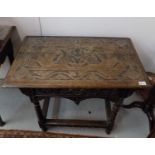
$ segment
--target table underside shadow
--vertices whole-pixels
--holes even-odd
[[[131,95],[133,91],[134,90],[123,90],[125,89],[119,90],[106,90],[100,89],[102,90],[96,89],[28,89],[24,88],[26,89],[19,89],[23,92],[22,93],[28,96],[33,104],[34,104],[35,110],[38,118],[38,122],[40,127],[43,131],[46,131],[49,127],[58,126],[82,127],[90,127],[105,128],[107,135],[108,133],[109,135],[112,130],[114,125],[115,119],[119,110],[123,103],[123,99]],[[78,104],[83,100],[90,98],[101,98],[105,99],[105,104],[106,120],[88,120],[58,119],[47,119],[47,115],[49,106],[50,98],[52,97],[63,97],[69,99],[70,99],[75,102],[74,103]],[[40,100],[44,99],[44,103],[42,109],[40,105]],[[111,106],[111,102],[114,102],[113,106]]]

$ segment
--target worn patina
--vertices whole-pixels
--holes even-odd
[[[20,87],[30,87],[34,88],[39,87],[46,88],[64,88],[68,87],[73,88],[130,88],[147,87],[149,84],[142,65],[132,44],[130,39],[126,38],[106,38],[98,37],[94,38],[90,37],[26,37],[17,57],[6,79],[6,84],[11,86]],[[138,82],[143,82],[142,85]]]

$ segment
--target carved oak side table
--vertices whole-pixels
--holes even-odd
[[[19,41],[20,39],[15,26],[0,26],[0,66],[4,62],[6,57],[8,56],[10,63],[11,65],[14,59],[14,50],[15,48],[15,52],[19,46],[20,41]],[[4,125],[5,124],[2,119],[0,115],[0,126]]]
[[[142,65],[134,48],[130,39],[126,38],[113,38],[91,37],[26,37],[12,66],[6,78],[5,86],[10,87],[18,87],[25,95],[29,96],[31,101],[34,105],[38,119],[38,122],[43,131],[46,131],[48,127],[57,126],[75,126],[98,127],[106,128],[106,132],[110,133],[113,127],[116,116],[125,98],[131,95],[134,90],[145,88],[150,86],[150,85]],[[84,120],[62,119],[47,119],[48,108],[50,97],[64,97],[73,100],[77,104],[82,100],[89,98],[105,98],[105,103],[107,119],[105,120]],[[44,99],[44,105],[42,109],[39,102]]]

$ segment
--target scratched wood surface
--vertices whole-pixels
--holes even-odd
[[[139,88],[148,87],[149,83],[147,77],[145,73],[142,65],[134,48],[130,39],[126,38],[113,38],[91,37],[26,37],[23,42],[18,54],[10,70],[5,81],[5,86],[11,87],[44,88]],[[138,82],[142,82],[141,84]]]

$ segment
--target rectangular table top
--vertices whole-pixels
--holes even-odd
[[[149,86],[149,82],[142,65],[134,48],[130,39],[128,38],[114,38],[92,37],[43,37],[29,36],[25,38],[17,56],[6,78],[5,85],[9,87],[32,88],[143,88]]]

